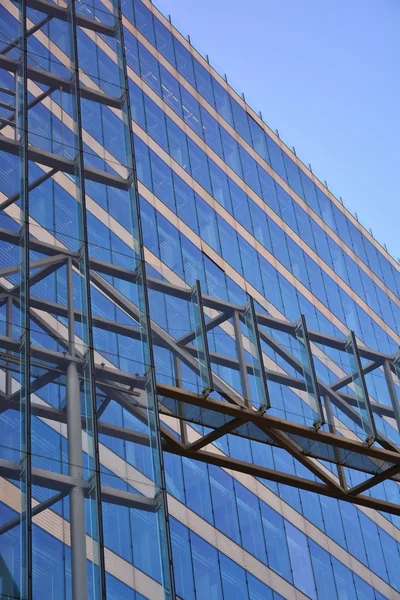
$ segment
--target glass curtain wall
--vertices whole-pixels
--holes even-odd
[[[1,365],[0,464],[1,486],[0,511],[0,596],[28,600],[35,598],[80,600],[113,597],[123,578],[126,599],[149,589],[151,597],[174,598],[166,513],[166,501],[157,412],[155,408],[154,370],[148,331],[148,303],[138,207],[137,185],[120,2],[116,0],[99,10],[72,1],[60,7],[46,2],[31,9],[25,0],[10,6],[10,18],[4,20],[10,42],[2,48],[1,71],[2,116],[1,121],[1,163],[5,174],[0,199],[1,243]],[[101,157],[93,168],[82,127],[91,109],[99,115],[98,128],[106,130],[102,108],[111,107],[119,122],[118,132],[107,131]],[[93,61],[91,87],[80,69],[81,39],[85,34],[105,37],[119,59],[111,65]],[[119,245],[108,223],[104,224],[88,210],[94,198],[105,203],[116,227],[123,223],[126,243]],[[118,135],[119,163],[114,162],[110,151],[113,135]],[[117,429],[123,425],[126,439],[121,440]],[[124,522],[124,528],[115,528],[115,522]],[[115,558],[122,553],[122,563]]]

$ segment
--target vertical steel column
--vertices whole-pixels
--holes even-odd
[[[27,600],[31,600],[32,596],[32,501],[31,478],[31,435],[30,392],[30,320],[29,277],[29,199],[28,116],[27,65],[27,5],[26,0],[20,0],[20,57],[17,75],[16,118],[16,135],[19,143],[21,220],[20,227],[21,263],[20,276],[21,280],[20,291],[20,337],[21,384],[20,393],[21,415],[20,429],[21,483],[21,582],[20,586],[21,596]]]
[[[72,574],[72,594],[73,600],[86,600],[88,596],[88,587],[86,561],[85,501],[83,487],[77,484],[69,493],[70,507],[71,560]],[[71,360],[67,368],[66,393],[66,408],[68,444],[68,463],[69,475],[81,483],[83,478],[81,415],[80,390],[80,383],[76,363]],[[75,358],[73,286],[72,260],[69,258],[66,265],[67,277],[68,338],[69,346],[69,351],[71,358]]]
[[[242,392],[246,405],[250,407],[250,402],[251,396],[249,383],[247,375],[247,370],[245,357],[243,345],[242,340],[242,336],[240,322],[240,316],[238,310],[234,310],[233,315],[233,321],[235,340],[239,364],[240,380],[241,380]]]
[[[149,421],[149,430],[154,440],[153,459],[154,472],[158,475],[160,491],[159,496],[162,508],[158,510],[159,524],[159,537],[162,555],[162,565],[164,573],[164,592],[165,598],[173,600],[176,598],[172,557],[172,549],[168,513],[164,466],[161,445],[159,413],[156,391],[155,368],[151,335],[151,328],[150,313],[145,264],[143,236],[142,232],[134,144],[133,140],[132,117],[129,92],[129,85],[122,15],[121,0],[116,0],[117,14],[118,21],[116,30],[119,49],[121,84],[123,91],[121,106],[125,127],[127,150],[127,166],[130,173],[130,185],[129,190],[131,201],[132,223],[133,231],[135,231],[138,244],[138,258],[140,263],[137,270],[142,273],[137,278],[140,319],[141,323],[143,351],[148,367],[146,392],[149,405],[148,415]],[[150,415],[154,414],[153,423]]]
[[[76,364],[71,361],[67,368],[67,380],[66,385],[67,407],[66,412],[67,419],[69,475],[77,480],[78,485],[72,488],[69,495],[70,505],[71,562],[72,570],[72,600],[87,600],[88,596],[86,545],[85,510],[84,490],[81,484],[83,477],[82,444],[81,419],[80,396],[80,384]]]
[[[91,308],[88,243],[84,170],[84,156],[82,134],[79,68],[75,0],[70,0],[67,7],[71,49],[71,91],[73,112],[76,128],[76,142],[75,175],[81,211],[79,262],[83,286],[82,315],[83,340],[86,345],[83,354],[84,363],[83,371],[86,405],[86,429],[88,436],[88,465],[92,474],[90,480],[90,495],[93,499],[94,509],[94,526],[98,528],[92,533],[93,547],[98,553],[92,557],[93,563],[98,566],[98,581],[93,581],[94,597],[105,599],[106,595],[103,531],[101,503],[100,462],[98,442],[96,394],[94,376],[93,342]],[[82,497],[74,488],[71,492],[70,498],[75,504],[76,523],[72,523],[72,510],[71,514],[71,535],[74,531],[76,541],[73,578],[74,600],[80,600],[88,597],[87,582],[85,587],[87,565],[86,556],[86,545],[79,527],[82,526],[85,533],[85,514],[82,510]],[[68,366],[69,392],[66,397],[70,404],[70,420],[68,424],[73,435],[77,434],[79,412],[79,426],[81,430],[80,392],[79,379],[74,367]],[[69,305],[73,300],[71,291],[72,281],[72,270],[67,267],[69,278]],[[82,473],[79,461],[77,466],[71,463],[70,468],[77,474]],[[68,461],[72,463],[71,458],[79,460],[70,444],[69,448],[74,454]]]

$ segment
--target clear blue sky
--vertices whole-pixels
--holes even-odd
[[[278,128],[281,138],[290,146],[295,146],[297,154],[306,164],[311,163],[314,173],[327,183],[334,194],[342,197],[346,206],[357,213],[361,222],[372,229],[377,240],[387,244],[389,250],[396,258],[400,256],[400,35],[400,0],[153,0],[164,14],[171,14],[172,21],[184,35],[190,34],[193,45],[202,53],[208,53],[211,63],[228,76],[228,80],[237,91],[245,93],[246,99],[255,110],[261,110],[265,121],[273,128]]]

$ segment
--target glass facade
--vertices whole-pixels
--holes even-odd
[[[3,0],[0,4],[0,520],[0,597],[9,600],[161,599],[210,600],[364,600],[400,597],[400,405],[400,267],[377,243],[148,0]]]

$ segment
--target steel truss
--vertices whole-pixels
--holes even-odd
[[[354,381],[355,373],[347,374],[330,386],[313,376],[324,421],[310,426],[268,415],[268,407],[254,407],[251,397],[243,397],[214,373],[216,364],[240,371],[243,381],[255,372],[254,363],[245,362],[244,352],[238,352],[237,359],[206,350],[202,360],[206,362],[212,381],[205,385],[202,394],[184,388],[184,382],[174,386],[157,381],[160,412],[185,422],[204,426],[213,430],[191,443],[185,443],[162,426],[163,448],[168,451],[294,486],[400,515],[400,506],[361,494],[386,479],[399,481],[400,455],[397,447],[378,431],[373,441],[367,434],[365,442],[339,434],[329,404],[336,406],[360,428],[363,424],[362,414],[357,409],[359,403],[357,395],[339,391]],[[229,433],[283,448],[310,470],[320,481],[308,480],[249,463],[245,463],[204,448]],[[141,336],[138,308],[105,279],[105,275],[132,282],[137,280],[138,272],[90,258],[90,283],[133,319],[131,326],[93,315],[93,327],[138,340]],[[269,380],[305,393],[308,388],[304,365],[265,330],[286,332],[296,340],[298,324],[279,320],[262,313],[255,313],[257,344],[268,343],[299,374],[299,378],[263,366],[263,381],[267,389]],[[106,395],[146,422],[142,397],[146,380],[98,361],[94,365],[96,382]],[[35,345],[31,345],[31,361],[41,372],[32,386],[32,392],[39,393],[44,384],[64,379],[71,363],[76,364],[78,375],[82,377],[82,358],[67,354],[68,343],[58,335],[57,340],[66,350],[61,352],[52,351]],[[397,357],[389,356],[357,344],[358,356],[369,361],[361,370],[364,375],[382,367],[392,402],[391,408],[366,397],[373,418],[374,413],[398,421],[399,412],[395,378],[399,373]],[[199,377],[202,371],[197,348],[194,344],[199,333],[195,329],[176,340],[153,320],[151,324],[153,344],[168,349],[176,359],[192,369]],[[70,251],[32,239],[32,249],[47,257],[31,263],[35,271],[31,278],[30,286],[65,265],[77,269],[79,256]],[[247,308],[233,305],[217,298],[201,295],[201,306],[204,322],[204,332],[210,332],[236,316],[244,323]],[[54,316],[81,322],[84,316],[75,309],[72,316],[67,305],[49,302],[31,294],[32,319],[55,337],[55,333],[39,314],[45,312]],[[320,464],[318,459],[372,475],[365,482],[351,489]],[[149,276],[147,282],[148,288],[191,303],[192,291]],[[0,341],[3,368],[13,371],[18,368],[18,342],[7,336],[1,336]],[[98,432],[138,443],[146,444],[145,436],[107,423],[99,418]],[[308,347],[317,344],[345,351],[348,342],[313,331],[307,331]],[[60,422],[66,422],[65,411],[31,401],[32,415]],[[3,393],[1,399],[2,410],[18,409],[15,392],[9,395]],[[2,304],[9,298],[15,304],[19,304],[15,292],[2,286]],[[18,235],[1,229],[0,239],[18,245]],[[17,264],[1,270],[0,277],[10,276],[20,268]],[[206,314],[210,309],[218,313],[211,318]],[[313,364],[313,355],[309,353],[309,364]],[[219,399],[213,396],[212,390],[218,392]],[[239,329],[241,341],[245,338]]]
[[[54,492],[49,498],[30,507],[29,521],[67,496],[74,498],[77,511],[96,489],[99,501],[155,512],[165,512],[165,493],[161,462],[160,486],[155,485],[148,495],[111,488],[100,482],[99,434],[157,450],[161,433],[162,450],[400,516],[400,505],[366,494],[384,480],[400,481],[400,449],[379,431],[373,415],[386,419],[400,429],[399,385],[400,356],[389,356],[361,345],[351,332],[347,339],[339,339],[308,329],[304,315],[294,324],[256,311],[251,297],[243,307],[202,293],[199,281],[192,288],[174,285],[162,278],[146,277],[140,227],[138,237],[140,252],[126,267],[96,259],[86,238],[80,251],[71,250],[58,240],[49,244],[46,230],[36,226],[15,231],[15,217],[9,217],[10,227],[0,227],[0,252],[10,249],[12,257],[23,244],[27,268],[23,277],[18,259],[0,269],[0,309],[6,309],[6,334],[0,336],[0,370],[5,382],[0,391],[0,415],[10,411],[25,411],[28,436],[30,418],[67,426],[70,456],[74,456],[74,442],[80,449],[83,435],[92,432],[96,450],[92,479],[84,479],[78,454],[68,475],[29,466],[29,486],[38,485]],[[25,204],[29,193],[60,173],[77,177],[84,212],[85,181],[92,181],[136,195],[137,189],[133,151],[126,178],[86,165],[82,155],[81,124],[78,118],[79,156],[74,161],[4,135],[0,128],[0,150],[19,158],[23,149],[24,164],[35,163],[44,171],[35,181],[26,180],[23,189],[0,201],[0,215],[17,205],[26,207],[23,226],[30,223],[29,204]],[[238,461],[212,445],[229,434],[283,449],[309,470],[309,479],[248,462]],[[24,77],[49,88],[31,102],[38,103],[60,87],[66,93],[105,105],[123,112],[130,140],[132,136],[127,79],[123,84],[123,92],[118,99],[78,83],[77,62],[71,79],[63,78],[24,63]],[[139,374],[119,368],[91,338],[85,350],[76,341],[76,324],[88,326],[89,330],[110,332],[147,346],[147,372]],[[46,15],[41,24],[55,18],[123,41],[120,4],[111,25],[43,0],[28,0],[24,4]],[[148,308],[147,289],[187,305],[193,327],[179,338],[162,327]],[[72,295],[73,278],[78,275],[85,280],[87,299],[95,291],[125,314],[123,323],[77,307]],[[271,415],[280,405],[271,392],[271,383],[278,383],[299,393],[308,411],[305,424]],[[330,385],[316,376],[315,357],[325,346],[346,354],[353,366]],[[34,287],[61,270],[66,274],[68,295],[65,303],[51,302]],[[13,331],[13,310],[29,314],[26,340],[36,326],[53,344],[23,344]],[[148,433],[108,422],[107,407],[114,402],[147,427]],[[378,369],[386,383],[391,406],[370,398],[365,376]],[[175,368],[168,384],[158,373],[152,357],[152,347],[168,350]],[[209,336],[221,330],[233,341],[236,350],[232,356],[210,351]],[[20,483],[25,462],[0,459],[0,476]],[[80,577],[79,561],[85,560],[81,517],[75,522],[75,581]],[[54,407],[40,397],[46,386],[55,384],[65,389],[65,405]],[[22,62],[6,56],[8,49],[0,55],[0,67],[17,76]],[[27,402],[21,402],[20,378],[23,355],[30,367],[30,382],[24,390]],[[240,383],[239,392],[217,373],[220,366],[238,372]],[[90,411],[80,400],[87,381],[88,364],[94,404]],[[136,301],[122,292],[124,282],[137,287],[144,302]],[[287,371],[266,359],[266,347],[287,364]],[[362,473],[366,481],[350,486],[346,471]],[[0,536],[22,522],[18,517],[0,526]],[[278,333],[290,336],[294,349],[289,349],[278,341]],[[196,383],[186,384],[181,375],[183,366],[192,373]],[[6,125],[17,124],[20,108],[16,107]],[[74,599],[85,597],[85,589],[75,588]],[[126,58],[121,53],[121,70],[126,78]],[[191,425],[207,427],[206,433],[200,434]],[[151,403],[155,385],[159,405]],[[29,108],[28,102],[22,112],[26,121]],[[347,429],[339,420],[341,414],[346,418]],[[176,426],[176,435],[165,423]],[[28,305],[24,304],[24,294],[29,297]],[[169,586],[173,598],[173,581]]]

